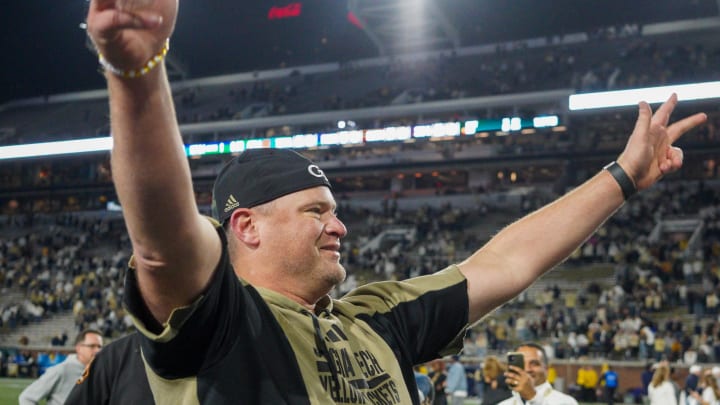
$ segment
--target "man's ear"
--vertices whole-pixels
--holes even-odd
[[[260,242],[259,234],[256,222],[257,217],[250,209],[244,208],[239,208],[234,211],[229,219],[229,231],[233,233],[238,240],[249,247],[253,248],[258,246]]]

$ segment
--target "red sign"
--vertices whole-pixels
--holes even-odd
[[[271,7],[268,13],[268,20],[281,19],[294,17],[298,17],[301,13],[302,7],[302,3],[297,2],[295,3],[291,3],[285,6],[275,6]]]

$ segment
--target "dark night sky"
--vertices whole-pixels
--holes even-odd
[[[267,21],[267,12],[273,5],[282,6],[294,1],[280,0],[233,1],[229,0],[181,0],[177,29],[172,41],[172,54],[187,67],[191,78],[276,67],[283,61],[290,66],[305,63],[374,56],[374,49],[362,31],[348,22],[346,0],[303,0],[301,17],[283,20]],[[4,53],[0,65],[0,103],[15,99],[74,91],[100,88],[104,86],[94,55],[85,48],[85,32],[78,27],[84,19],[87,2],[83,0],[7,0],[0,13],[0,48]],[[463,45],[524,38],[562,32],[576,32],[598,26],[629,22],[653,22],[717,15],[717,0],[441,0],[451,21],[461,33]],[[320,44],[323,37],[327,40],[325,45]]]

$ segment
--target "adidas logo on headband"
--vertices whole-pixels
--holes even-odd
[[[228,212],[233,210],[239,207],[239,203],[231,193],[225,204],[224,212]]]

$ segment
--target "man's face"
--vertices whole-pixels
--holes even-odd
[[[97,334],[93,333],[87,333],[84,338],[84,340],[78,343],[75,348],[77,357],[80,362],[85,365],[89,364],[90,362],[101,349],[103,345],[103,340],[101,336]]]
[[[347,233],[346,227],[335,215],[336,203],[328,187],[319,186],[290,194],[276,199],[267,214],[262,215],[259,223],[261,248],[274,252],[272,259],[278,261],[277,266],[288,278],[288,282],[302,282],[311,289],[330,289],[345,279],[346,273],[344,268],[340,263],[340,241]]]
[[[547,376],[546,359],[544,359],[541,351],[533,347],[527,346],[523,346],[516,350],[524,355],[525,365],[525,370],[531,377],[535,386],[537,386],[543,383],[547,380]]]

